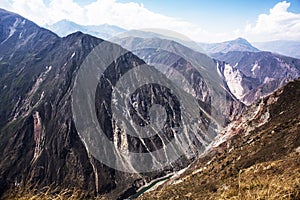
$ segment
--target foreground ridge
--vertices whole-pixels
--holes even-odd
[[[160,199],[237,199],[299,199],[300,195],[300,130],[300,80],[296,80],[291,82],[271,95],[262,99],[260,102],[251,106],[226,134],[228,138],[199,159],[182,175],[177,179],[169,181],[155,191],[144,194],[140,199],[153,199],[153,197]],[[268,112],[269,114],[268,120],[262,126],[257,126],[257,122],[261,120],[263,115]],[[254,118],[246,120],[250,113],[256,110],[260,110]]]

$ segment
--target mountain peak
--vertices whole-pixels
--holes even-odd
[[[244,42],[251,44],[245,39],[245,38],[239,37],[236,39],[232,41],[241,42],[245,43]]]
[[[244,38],[240,37],[239,37],[236,39],[229,42],[236,43],[237,43],[245,45],[252,46],[250,42]],[[253,48],[255,48],[254,46]]]
[[[239,37],[234,40],[238,41],[247,41],[245,38]]]
[[[241,51],[256,52],[260,51],[260,50],[256,48],[244,38],[239,37],[236,39],[219,43],[204,43],[200,44],[206,51],[209,54],[222,53],[226,53],[232,51]]]

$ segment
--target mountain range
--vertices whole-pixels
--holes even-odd
[[[246,39],[240,38],[238,38],[234,40],[217,43],[199,43],[199,46],[203,48],[206,53],[210,55],[212,54],[219,53],[227,53],[231,51],[243,51],[252,52],[267,51],[271,52],[275,54],[279,54],[284,55],[289,57],[300,58],[299,55],[298,50],[300,46],[300,42],[298,41],[285,40],[281,40],[265,42],[257,42],[249,43]]]
[[[216,84],[217,91],[224,95],[214,96],[215,104],[219,105],[222,100],[226,99],[228,103],[222,107],[224,112],[210,108],[214,90],[202,91],[206,86],[203,78],[199,72],[199,68],[193,65],[198,63],[189,63],[179,57],[179,61],[169,67],[179,70],[187,79],[190,72],[180,66],[185,63],[194,69],[192,75],[195,79],[188,79],[196,94],[196,103],[191,112],[198,110],[199,124],[201,131],[194,142],[194,150],[172,163],[172,167],[145,174],[139,173],[132,174],[116,170],[105,165],[95,158],[90,149],[81,139],[76,127],[72,109],[72,94],[76,79],[84,61],[89,54],[100,45],[108,44],[100,49],[99,55],[103,57],[113,55],[105,48],[114,48],[124,53],[109,65],[111,69],[119,69],[106,74],[108,81],[102,86],[109,85],[115,78],[121,75],[134,66],[145,65],[144,61],[119,46],[112,43],[106,43],[101,39],[78,32],[72,34],[62,38],[47,30],[16,14],[1,10],[0,14],[1,22],[1,73],[1,120],[0,129],[1,145],[0,178],[3,193],[8,189],[25,188],[33,185],[41,190],[46,186],[65,188],[75,188],[84,192],[87,197],[106,193],[110,199],[125,198],[135,193],[137,188],[156,177],[175,171],[187,166],[194,159],[196,155],[204,151],[218,133],[215,126],[223,126],[236,116],[243,109],[243,105],[221,87]],[[109,92],[104,87],[96,97],[96,108],[99,113],[99,119],[105,127],[106,133],[111,140],[115,141],[116,148],[121,148],[127,151],[143,152],[152,151],[161,147],[162,140],[167,143],[168,138],[164,136],[142,139],[128,135],[124,137],[119,132],[113,129],[114,121],[106,107],[102,107],[102,102],[109,105],[109,99],[103,99],[103,93]],[[161,90],[151,85],[140,92],[142,96],[147,94],[149,89],[154,90],[153,96]],[[203,67],[209,67],[216,64],[210,57],[200,55],[205,58]],[[182,99],[181,109],[191,109],[183,105],[191,105],[189,99]],[[158,73],[154,67],[148,66],[152,74]],[[204,87],[199,87],[193,81],[201,81]],[[138,77],[131,77],[130,83],[134,83]],[[168,111],[172,113],[178,108],[174,107]],[[146,115],[145,111],[139,110],[140,115]],[[150,102],[140,102],[140,104],[150,105]],[[112,155],[108,153],[103,155],[108,158]],[[172,106],[178,106],[176,100]],[[185,123],[182,128],[190,125]],[[120,130],[127,128],[121,126]]]
[[[249,43],[246,39],[242,38],[238,38],[234,40],[217,43],[199,43],[193,42],[189,39],[185,37],[180,36],[170,32],[161,32],[161,30],[150,29],[138,30],[131,30],[129,31],[120,27],[113,25],[106,24],[98,25],[81,25],[71,21],[67,20],[62,20],[50,25],[47,25],[44,27],[50,30],[62,37],[66,36],[70,34],[78,31],[98,37],[104,39],[110,39],[114,37],[125,37],[132,36],[146,38],[157,37],[176,41],[188,47],[201,52],[209,54],[220,53],[226,53],[230,51],[248,51],[250,52],[267,51],[283,55],[300,59],[300,56],[298,52],[300,45],[300,41],[282,40],[273,41],[265,42],[257,42]]]
[[[52,31],[57,34],[61,37],[64,37],[72,33],[80,31],[81,32],[92,35],[99,38],[105,39],[109,39],[114,36],[122,33],[126,31],[126,30],[117,26],[107,24],[97,25],[80,25],[74,22],[67,20],[61,20],[51,25],[47,25],[44,27]]]
[[[242,51],[229,51],[226,53],[221,52],[209,54],[215,59],[215,63],[208,67],[211,71],[218,70],[213,74],[209,74],[210,77],[216,77],[216,74],[221,73],[227,89],[238,99],[247,105],[249,105],[256,101],[261,97],[271,93],[288,82],[300,76],[299,60],[281,55],[256,50],[252,51],[245,51],[238,48]],[[193,50],[173,41],[162,38],[143,38],[132,36],[121,38],[116,38],[112,41],[117,43],[133,52],[143,59],[149,64],[155,64],[155,60],[157,56],[153,56],[153,52],[157,54],[157,49],[159,49],[160,45],[172,52],[179,54],[179,52],[184,52],[185,57],[186,57],[200,65],[204,63],[207,59],[204,54]],[[251,49],[250,43],[243,39],[239,39],[225,44],[224,49],[229,48],[233,50],[241,43],[248,47],[247,49]],[[194,60],[199,57],[198,61]],[[160,59],[164,56],[160,55]],[[175,45],[177,47],[171,47]],[[201,72],[203,75],[205,72]]]
[[[237,39],[229,41],[227,41],[219,43],[199,43],[200,46],[203,47],[203,48],[207,54],[222,53],[227,53],[231,51],[238,51],[255,52],[259,52],[260,50],[253,46],[246,40],[242,38],[237,38]]]
[[[299,41],[283,40],[276,40],[278,41],[260,42],[256,42],[252,44],[263,51],[268,51],[296,58],[300,58],[299,47],[300,49],[300,43]]]
[[[155,33],[140,31],[127,32],[121,37],[112,37],[112,43],[103,40],[125,31],[124,29],[108,25],[98,26],[83,26],[64,20],[52,26],[51,31],[41,27],[17,14],[0,9],[0,157],[0,197],[7,199],[30,198],[34,197],[47,199],[62,198],[95,199],[93,198],[116,199],[136,198],[150,188],[155,191],[141,195],[141,199],[165,198],[185,199],[221,198],[250,198],[249,194],[258,198],[279,198],[259,193],[274,187],[279,195],[288,195],[293,199],[299,198],[299,115],[300,59],[258,50],[243,38],[223,43],[197,46],[193,43]],[[101,158],[108,160],[118,160],[119,156],[126,159],[116,165],[133,171],[123,171],[102,162],[93,151],[93,147],[86,144],[103,145],[95,138],[83,138],[84,129],[78,125],[78,119],[84,119],[75,114],[78,102],[74,97],[77,93],[78,84],[87,85],[96,78],[98,86],[90,97],[88,92],[82,94],[84,102],[92,98],[92,103],[87,105],[95,107],[97,121],[116,150],[128,153],[121,156],[117,154],[112,156],[106,146],[102,147]],[[150,123],[149,113],[153,104],[158,104],[164,108],[166,113],[159,112],[160,119],[165,116],[166,122],[158,134],[147,138],[143,135],[145,131],[122,121],[132,121],[142,127]],[[180,136],[177,131],[182,130],[193,130],[194,137],[188,148],[176,160],[162,146]],[[140,171],[143,165],[155,166],[158,158],[152,153],[164,149],[167,166],[151,171]],[[149,153],[149,158],[127,156],[131,153],[140,154]],[[146,84],[139,85],[139,73],[144,74],[144,81],[151,80]],[[82,116],[86,116],[86,108],[79,107]],[[189,132],[183,132],[181,138],[189,138]],[[185,149],[185,142],[181,140],[178,147]],[[100,67],[106,67],[102,74],[98,75]],[[172,145],[171,152],[177,152],[177,147]],[[124,110],[123,104],[129,109],[128,115]],[[120,113],[120,119],[115,117],[114,112]],[[163,87],[159,84],[166,84],[169,88]],[[209,55],[203,54],[202,47]],[[90,76],[80,76],[87,72]],[[155,79],[157,83],[148,84]],[[139,88],[131,91],[130,87]],[[128,75],[131,70],[135,72]]]

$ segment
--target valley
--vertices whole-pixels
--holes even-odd
[[[300,60],[295,52],[297,41],[270,43],[253,43],[242,38],[216,43],[194,42],[171,31],[151,29],[131,30],[108,24],[92,25],[83,25],[64,19],[43,27],[20,15],[0,8],[0,199],[210,199],[300,199]]]

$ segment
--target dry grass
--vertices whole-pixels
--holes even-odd
[[[28,189],[33,187],[20,188],[16,187],[15,189],[12,189],[6,193],[6,195],[2,198],[9,200],[73,200],[86,199],[90,199],[103,200],[107,198],[103,197],[93,197],[89,196],[86,192],[78,189],[61,189],[59,188],[53,189],[50,187],[45,187],[41,189]]]
[[[202,173],[187,177],[184,181],[178,184],[174,184],[167,186],[161,190],[147,193],[139,198],[144,199],[197,199],[201,200],[205,199],[217,199],[246,200],[296,200],[300,199],[300,154],[293,154],[288,159],[256,164],[249,168],[243,170],[236,176],[221,180],[217,180],[217,177],[210,177]]]
[[[217,193],[218,199],[267,199],[271,200],[296,199],[300,199],[300,171],[299,162],[295,162],[295,157],[290,159],[273,162],[269,162],[255,165],[241,172],[237,178],[235,184],[228,186],[224,185]]]

